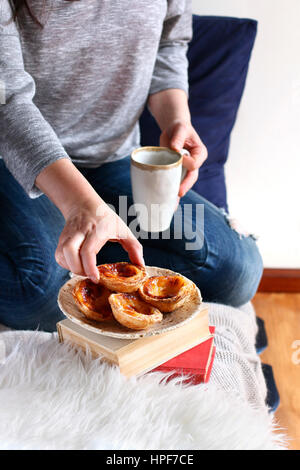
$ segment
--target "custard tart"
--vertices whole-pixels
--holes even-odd
[[[109,298],[109,302],[111,306],[114,317],[119,323],[128,328],[138,330],[144,329],[150,326],[151,324],[159,322],[163,319],[162,313],[157,309],[141,300],[136,294],[119,293],[117,294],[111,294]]]
[[[157,308],[163,313],[171,312],[180,307],[184,304],[196,287],[192,282],[177,274],[176,275],[154,276],[147,279],[139,289],[139,295],[143,300]]]
[[[132,264],[125,262],[119,262],[117,263],[103,264],[98,266],[98,269],[100,277],[99,282],[112,291],[122,292],[127,293],[131,293],[137,291],[139,287],[147,277],[146,271],[144,267]]]
[[[79,308],[86,317],[92,320],[98,321],[100,322],[114,320],[111,308],[108,299],[112,292],[104,286],[100,284],[95,284],[89,279],[84,279],[79,281],[78,281],[73,290],[73,296],[75,301]]]

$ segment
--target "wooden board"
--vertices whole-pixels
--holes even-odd
[[[123,326],[116,321],[110,322],[96,322],[85,317],[76,304],[73,298],[72,292],[75,285],[82,277],[80,276],[74,276],[62,286],[59,292],[58,301],[59,307],[66,316],[68,318],[79,325],[95,333],[125,339],[131,339],[160,334],[164,332],[172,330],[182,326],[196,316],[200,310],[202,305],[202,298],[199,290],[195,285],[195,290],[193,294],[183,306],[170,313],[164,314],[163,319],[160,323],[155,323],[145,330],[131,330]],[[148,276],[153,276],[177,274],[170,270],[156,267],[146,267]]]
[[[257,315],[264,320],[268,339],[268,346],[261,356],[262,362],[272,365],[275,379],[278,389],[280,397],[280,405],[276,413],[276,417],[282,427],[286,429],[291,440],[290,444],[290,448],[300,450],[300,352],[296,342],[300,340],[300,294],[258,293],[254,298],[253,302]]]
[[[260,292],[289,292],[300,293],[300,269],[283,269],[265,268],[263,274],[258,290]]]

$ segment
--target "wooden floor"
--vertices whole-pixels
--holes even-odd
[[[257,315],[264,320],[268,338],[268,347],[261,355],[262,362],[272,365],[276,383],[280,396],[280,405],[276,413],[277,420],[281,426],[285,428],[290,439],[290,448],[300,450],[300,293],[257,293],[253,301]]]

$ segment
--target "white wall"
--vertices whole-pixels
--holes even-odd
[[[255,44],[244,94],[235,127],[232,134],[229,158],[226,170],[230,212],[241,221],[243,225],[259,235],[259,244],[266,267],[300,268],[300,70],[300,0],[193,0],[193,12],[202,15],[212,15],[245,17],[257,19],[259,23],[257,39]]]

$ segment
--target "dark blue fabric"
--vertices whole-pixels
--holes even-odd
[[[256,350],[257,354],[261,354],[268,346],[267,334],[266,333],[265,325],[264,321],[260,318],[256,316],[257,327],[258,325],[258,331],[256,337]]]
[[[278,390],[276,384],[273,372],[273,368],[270,365],[262,363],[262,369],[266,384],[267,387],[267,391],[266,404],[268,407],[270,412],[274,413],[277,409],[279,406],[280,402],[280,398]]]
[[[193,15],[193,38],[189,46],[188,54],[189,64],[189,79],[190,91],[189,102],[193,125],[208,149],[208,158],[200,170],[198,180],[193,189],[217,206],[227,209],[226,190],[224,172],[224,165],[227,159],[231,131],[233,127],[244,88],[250,58],[256,34],[257,24],[256,20],[225,17],[208,17]],[[141,118],[141,145],[158,145],[160,132],[158,126],[146,108]]]

